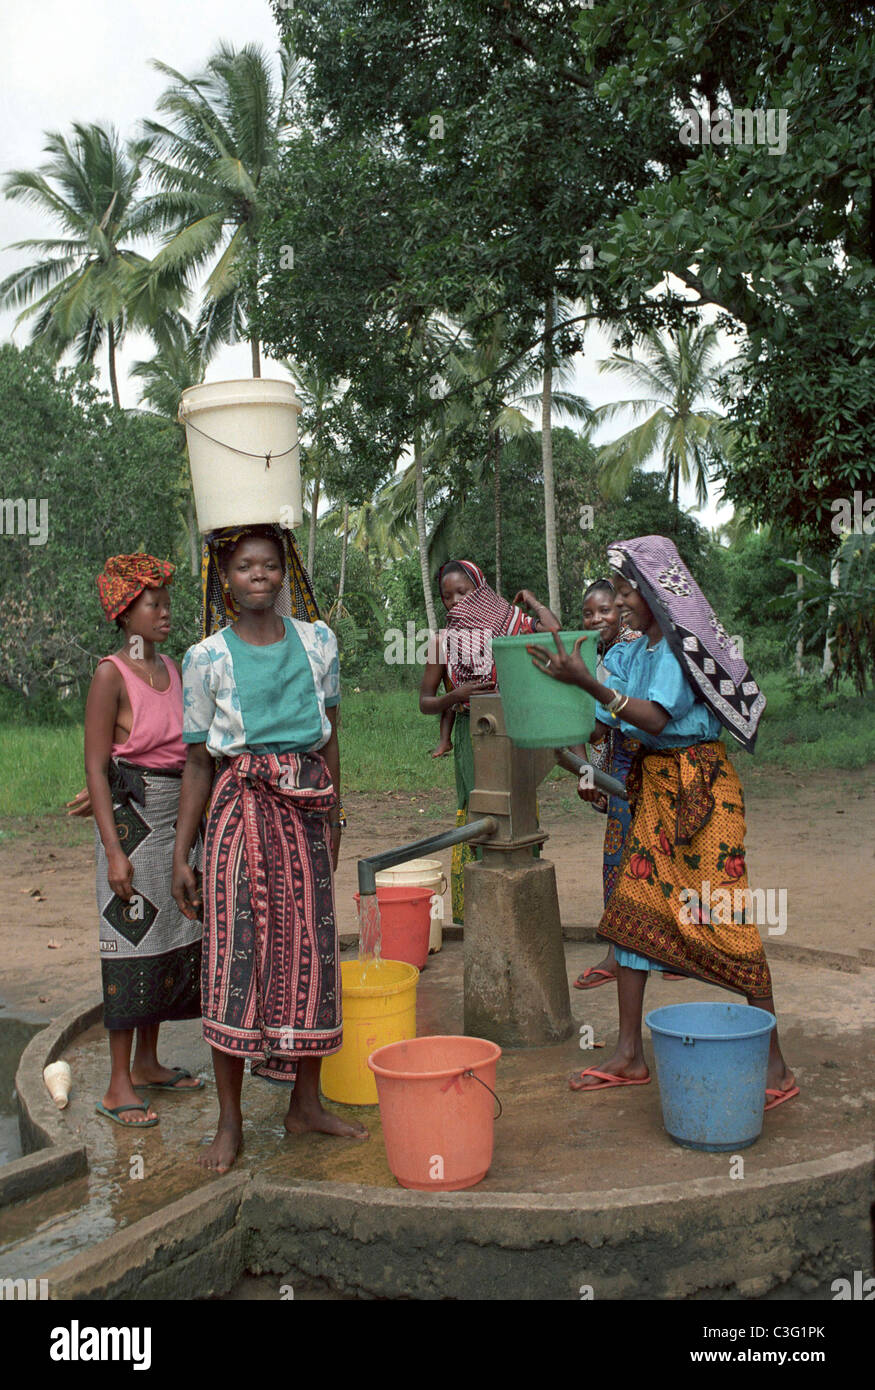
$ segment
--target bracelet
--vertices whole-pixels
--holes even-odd
[[[607,703],[606,707],[612,714],[616,712],[620,705],[622,697],[620,693],[613,688],[609,688],[611,692],[612,697],[611,701]]]
[[[628,695],[624,695],[620,703],[616,708],[614,712],[615,716],[619,715],[628,703],[630,698]]]

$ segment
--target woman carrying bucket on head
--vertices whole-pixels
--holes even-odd
[[[597,721],[605,728],[618,727],[642,742],[626,781],[634,814],[617,880],[598,931],[616,945],[620,1031],[615,1052],[602,1069],[588,1068],[571,1079],[571,1089],[588,1091],[650,1082],[640,1031],[647,972],[669,968],[743,994],[750,1003],[774,1013],[770,974],[759,933],[745,911],[750,902],[744,856],[744,812],[742,788],[719,735],[722,725],[751,752],[765,699],[670,539],[650,536],[614,543],[607,555],[615,570],[618,603],[627,622],[644,634],[637,642],[615,646],[605,657],[610,686],[591,676],[576,651],[568,653],[554,634],[555,650],[529,645],[534,665],[554,679],[576,684],[595,697]],[[775,1027],[770,1040],[765,1108],[771,1109],[799,1093],[781,1053]],[[710,894],[711,885],[731,892]]]
[[[436,579],[447,617],[446,630],[440,634],[437,651],[426,665],[420,689],[419,707],[422,713],[441,715],[441,749],[453,725],[444,721],[455,711],[455,723],[453,744],[457,801],[457,825],[467,824],[469,798],[474,786],[473,750],[470,731],[470,695],[495,690],[497,680],[488,641],[493,637],[540,631],[559,631],[556,617],[527,590],[519,591],[512,605],[487,586],[483,571],[471,561],[451,560],[441,566]],[[464,866],[480,854],[465,843],[453,849],[451,880],[453,920],[461,925],[464,920]],[[534,612],[535,618],[528,617],[517,604],[523,604]],[[448,687],[447,694],[437,695],[442,680]]]
[[[364,1127],[323,1110],[318,1096],[321,1059],[341,1048],[341,986],[332,878],[340,847],[339,760],[336,725],[340,688],[335,634],[321,621],[293,537],[276,525],[223,530],[207,536],[204,555],[204,640],[189,650],[184,661],[184,738],[188,746],[174,857],[173,894],[186,915],[193,915],[200,894],[185,857],[209,799],[203,887],[204,913],[203,998],[204,1034],[212,1049],[220,1108],[217,1133],[200,1162],[221,1173],[232,1166],[242,1142],[241,1091],[244,1061],[249,1056],[253,1074],[294,1086],[284,1124],[289,1133],[317,1131],[341,1137],[368,1138]]]

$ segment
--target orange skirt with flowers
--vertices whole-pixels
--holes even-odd
[[[633,814],[616,885],[599,926],[599,933],[621,946],[678,971],[757,999],[771,998],[771,980],[748,889],[744,844],[745,829],[743,791],[723,742],[714,741],[677,749],[639,751],[626,781]]]

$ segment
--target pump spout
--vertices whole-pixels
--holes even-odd
[[[434,850],[439,850],[474,839],[494,835],[499,825],[494,817],[487,816],[469,822],[463,826],[419,840],[397,848],[378,853],[358,861],[358,883],[360,896],[376,893],[375,873],[383,869],[389,868]]]

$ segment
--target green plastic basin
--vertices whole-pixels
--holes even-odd
[[[513,742],[522,748],[561,747],[584,742],[593,730],[595,719],[595,700],[578,686],[557,681],[536,668],[525,646],[532,644],[545,647],[555,653],[555,645],[551,634],[538,633],[493,638],[491,645],[496,668],[507,733]],[[597,656],[597,632],[563,631],[560,636],[566,651],[570,652],[577,638],[585,637],[580,649],[581,657],[591,673],[595,675]]]

